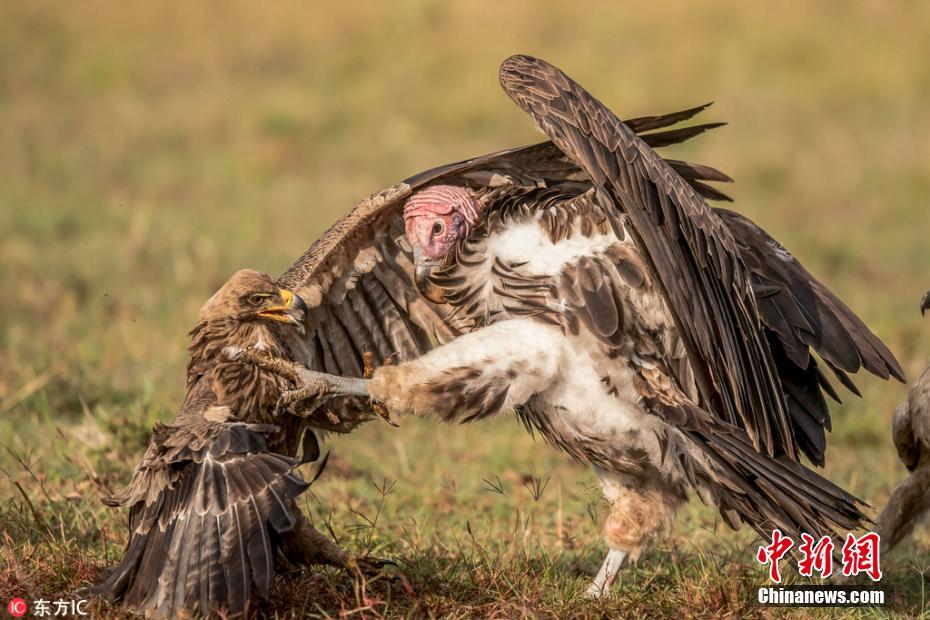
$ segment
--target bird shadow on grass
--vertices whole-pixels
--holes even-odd
[[[758,587],[766,584],[757,566],[739,559],[743,550],[714,554],[685,554],[652,553],[624,571],[611,595],[602,600],[586,599],[583,592],[599,558],[600,550],[591,549],[529,555],[521,553],[484,556],[479,552],[458,554],[432,549],[397,558],[399,568],[361,582],[335,570],[312,570],[294,573],[276,581],[270,601],[259,611],[259,617],[629,617],[770,617],[756,601]],[[866,609],[796,608],[789,615],[800,618],[833,617],[918,616],[927,603],[927,577],[930,572],[930,557],[922,562],[909,559],[889,562],[880,586],[868,581],[847,583],[869,589],[880,587],[886,591],[887,606]],[[785,583],[810,583],[792,573]]]
[[[505,556],[483,557],[479,554],[455,554],[431,549],[396,558],[399,567],[385,569],[381,574],[368,578],[355,579],[341,571],[312,569],[287,575],[277,581],[268,606],[263,613],[268,616],[302,617],[313,616],[417,617],[426,616],[459,617],[515,616],[531,609],[546,615],[557,614],[569,600],[580,595],[584,581],[578,557],[573,554],[533,557],[519,555],[512,557]]]

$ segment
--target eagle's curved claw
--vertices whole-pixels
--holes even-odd
[[[329,398],[337,396],[350,396],[369,397],[368,385],[371,381],[367,378],[343,377],[309,369],[298,363],[272,356],[252,348],[244,349],[229,347],[222,352],[231,360],[243,363],[252,363],[266,370],[276,373],[294,385],[293,389],[285,390],[281,393],[274,410],[274,414],[278,415],[282,409],[303,401],[309,401],[308,406],[301,407],[300,415],[302,411],[308,415]],[[373,409],[378,416],[393,426],[398,426],[391,420],[385,408],[373,402]],[[366,367],[371,365],[368,359]]]
[[[277,401],[274,410],[274,415],[277,416],[281,410],[301,401],[310,400],[314,401],[311,406],[303,408],[301,411],[311,412],[325,397],[325,391],[318,385],[309,385],[300,388],[283,391]]]
[[[397,568],[400,567],[396,561],[388,559],[365,555],[366,556],[356,556],[350,557],[347,561],[347,568],[365,576],[370,576],[378,574],[385,568],[389,566]]]

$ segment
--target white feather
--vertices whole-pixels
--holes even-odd
[[[527,263],[521,270],[536,275],[555,275],[566,265],[585,255],[589,256],[602,252],[619,241],[613,233],[586,237],[577,231],[571,236],[553,244],[537,221],[528,221],[511,225],[493,236],[489,240],[487,252],[490,257],[497,257],[506,263]]]

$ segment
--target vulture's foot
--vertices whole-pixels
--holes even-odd
[[[601,598],[609,595],[612,586],[620,570],[623,566],[628,554],[624,551],[616,549],[610,549],[598,573],[592,582],[588,587],[585,594],[588,598]]]
[[[368,388],[373,371],[372,354],[366,352],[364,356],[364,378],[344,377],[311,370],[299,364],[278,359],[266,358],[274,361],[274,368],[266,367],[283,376],[295,385],[294,389],[284,391],[279,398],[277,409],[287,405],[299,415],[309,416],[318,411],[319,405],[329,398],[337,396],[353,396],[371,398]],[[372,400],[371,409],[376,415],[392,426],[397,426],[384,406]],[[331,412],[324,412],[330,424],[338,426],[343,422]],[[389,365],[393,362],[389,359],[385,365]]]

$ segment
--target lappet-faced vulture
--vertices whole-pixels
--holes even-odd
[[[734,528],[744,521],[760,532],[828,534],[857,527],[864,520],[860,500],[798,462],[802,455],[822,466],[831,422],[825,396],[839,400],[827,373],[855,392],[849,375],[863,369],[883,378],[904,378],[895,357],[849,308],[767,233],[739,213],[707,205],[726,196],[708,183],[731,180],[711,167],[661,158],[653,149],[695,137],[716,124],[671,128],[707,107],[623,121],[557,68],[528,56],[514,56],[503,63],[499,76],[504,89],[551,140],[431,169],[365,200],[332,227],[280,280],[308,302],[306,332],[289,336],[295,356],[313,370],[360,378],[366,351],[383,361],[396,354],[400,363],[378,367],[371,380],[356,383],[358,399],[342,399],[342,408],[367,407],[366,397],[384,403],[393,414],[435,414],[446,420],[471,421],[510,411],[571,457],[594,468],[611,506],[604,533],[610,552],[588,592],[596,596],[606,591],[624,560],[638,556],[692,489]]]

